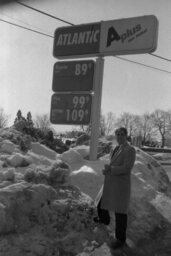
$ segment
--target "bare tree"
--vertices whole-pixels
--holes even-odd
[[[27,124],[29,127],[33,127],[33,124],[31,112],[29,111],[27,114],[27,119],[26,117],[27,123]]]
[[[8,120],[9,119],[8,115],[5,114],[3,108],[0,108],[0,128],[5,128],[7,126]]]
[[[145,113],[141,116],[140,117],[140,121],[139,126],[140,134],[141,134],[143,139],[143,143],[145,143],[153,134],[153,128],[152,115],[149,113]]]
[[[50,119],[48,114],[43,114],[41,115],[37,115],[34,121],[35,127],[40,129],[46,132],[47,131],[49,130],[51,126]]]
[[[116,126],[118,127],[122,126],[126,128],[128,132],[128,136],[131,137],[137,135],[139,132],[139,117],[140,116],[136,115],[126,112],[125,112],[117,119]]]
[[[161,137],[161,147],[163,148],[165,146],[166,136],[168,134],[170,126],[170,119],[171,121],[170,115],[168,111],[164,111],[160,109],[156,110],[152,113],[152,118],[153,126],[159,133]]]
[[[105,115],[101,113],[100,116],[100,120],[99,133],[100,136],[105,136]]]
[[[87,125],[81,125],[80,127],[80,131],[84,133],[89,134],[91,130],[91,124]]]
[[[107,135],[107,136],[114,133],[115,128],[116,118],[115,114],[112,112],[108,112],[105,116],[104,124],[105,130],[105,135]]]

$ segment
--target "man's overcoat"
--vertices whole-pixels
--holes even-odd
[[[105,177],[102,197],[101,206],[102,209],[108,209],[109,211],[113,211],[119,213],[127,213],[130,199],[131,185],[131,170],[133,167],[135,160],[135,151],[134,147],[133,147],[126,142],[119,148],[118,147],[114,150],[114,154],[112,155],[110,163],[111,167],[111,171],[110,174],[105,175]]]

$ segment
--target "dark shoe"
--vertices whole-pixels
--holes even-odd
[[[119,240],[115,240],[111,242],[110,246],[113,250],[120,249],[127,243],[124,242]]]
[[[93,219],[95,223],[102,223],[102,222],[99,217],[94,217]]]
[[[106,225],[106,226],[109,225],[110,221],[111,220],[106,219],[102,219],[98,217],[95,217],[93,218],[94,222]]]

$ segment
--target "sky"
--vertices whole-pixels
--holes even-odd
[[[1,30],[0,42],[0,108],[3,108],[5,113],[9,115],[9,122],[12,124],[19,108],[25,117],[30,110],[34,119],[35,115],[50,114],[50,108],[52,92],[52,86],[53,66],[57,59],[53,57],[53,38],[34,33],[30,31],[10,25],[0,20],[0,32]],[[118,116],[124,112],[129,112],[135,114],[141,114],[145,112],[151,112],[159,108],[165,110],[171,109],[171,62],[147,54],[124,55],[120,57],[133,61],[168,71],[165,72],[146,67],[110,56],[104,57],[104,70],[101,108],[103,113],[112,112]],[[152,14],[156,16],[159,22],[158,43],[155,54],[171,60],[171,18],[170,14],[171,8],[171,0],[165,0],[71,0],[21,0],[21,2],[77,25],[80,24],[126,18]],[[18,4],[14,1],[8,1],[6,5],[4,0],[2,5],[0,1],[0,19],[15,23],[19,25],[40,31],[53,36],[56,28],[69,25],[36,12]],[[74,128],[70,126],[55,125],[56,131],[62,131]]]

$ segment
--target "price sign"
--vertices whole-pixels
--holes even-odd
[[[57,94],[57,93],[52,95],[51,106],[51,110],[50,119],[53,124],[75,124],[82,125],[80,124],[86,125],[90,123],[91,109],[92,95],[88,94],[80,94],[76,93],[72,94]]]
[[[90,60],[85,60],[83,61],[76,61],[58,62],[54,64],[53,75],[53,79],[52,88],[54,92],[83,91],[89,91],[93,89],[93,85],[94,67],[94,61]]]

